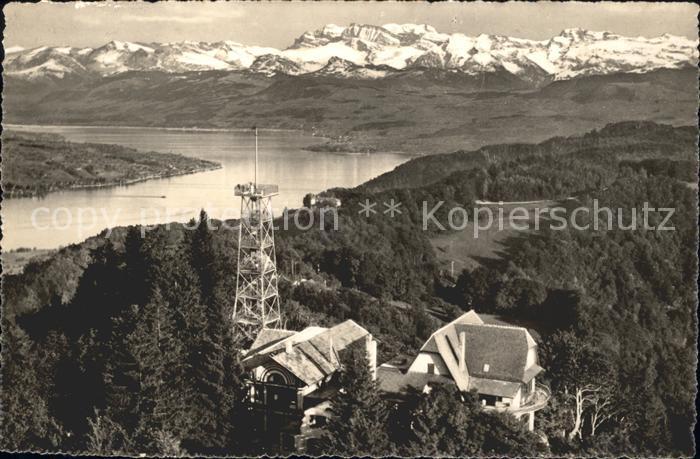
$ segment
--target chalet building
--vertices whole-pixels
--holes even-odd
[[[378,380],[383,391],[400,395],[408,387],[427,390],[432,383],[443,383],[454,384],[463,392],[475,391],[484,409],[508,412],[527,423],[529,430],[534,430],[535,412],[545,406],[550,396],[547,388],[536,383],[536,376],[544,370],[537,363],[537,345],[527,329],[521,327],[487,324],[474,311],[470,311],[434,332],[421,348],[417,356],[404,366],[387,364],[378,367]]]
[[[272,329],[262,329],[251,346],[242,362],[248,374],[249,402],[260,415],[264,430],[283,435],[278,445],[291,447],[292,441],[297,450],[302,451],[307,440],[319,436],[328,416],[329,400],[337,389],[335,376],[340,368],[342,356],[352,344],[365,345],[370,363],[372,374],[376,378],[377,343],[368,331],[350,319],[330,328],[312,326],[300,331]]]
[[[333,196],[326,193],[317,194],[309,193],[303,199],[303,205],[308,208],[315,207],[336,207],[336,208],[341,206],[341,200]]]

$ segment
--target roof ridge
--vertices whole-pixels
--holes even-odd
[[[280,346],[283,342],[286,347],[286,342],[291,341],[293,347],[309,341],[311,339],[323,333],[327,332],[330,329],[326,327],[315,326],[311,325],[304,328],[303,330],[299,331],[283,330],[289,332],[293,333],[272,344],[265,345],[257,350],[256,354],[265,353],[273,353],[286,348],[281,346]],[[294,341],[295,338],[312,328],[323,330],[301,341]],[[273,329],[269,328],[266,330],[281,330],[279,329]]]
[[[455,323],[467,315],[471,313],[477,317],[478,319],[483,321],[476,311],[473,308],[463,314],[457,317],[451,321],[440,327],[431,334],[429,338],[425,341],[423,345],[421,346],[420,351],[424,349],[429,341],[434,338],[440,333],[446,330],[448,327],[458,325],[460,325]]]
[[[335,356],[337,359],[337,352],[335,351],[335,347],[331,339],[330,332],[328,337],[329,347],[329,355],[327,359],[324,351],[320,348],[314,343],[314,339],[319,338],[324,334],[330,331],[329,329],[327,332],[323,332],[311,338],[306,342],[312,347],[318,351],[321,356],[325,359],[333,366],[333,362],[330,360]]]
[[[325,327],[328,329],[326,330],[331,330],[340,326],[344,324],[349,323],[355,326],[360,328],[364,328],[352,319],[347,319],[330,327]]]
[[[512,325],[508,325],[492,324],[484,323],[482,324],[457,324],[460,325],[466,326],[485,327],[502,328],[507,329],[512,329],[521,330],[527,332],[527,328],[519,326]]]

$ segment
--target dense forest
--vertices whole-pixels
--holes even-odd
[[[503,147],[513,153],[472,167],[458,167],[465,153],[454,154],[457,163],[419,186],[328,190],[344,204],[338,210],[338,231],[329,220],[324,228],[280,230],[276,233],[282,309],[286,328],[299,329],[311,324],[328,325],[350,317],[367,328],[380,340],[380,362],[402,352],[414,352],[440,323],[432,312],[440,309],[448,319],[470,309],[530,324],[540,335],[540,361],[554,396],[546,409],[538,413],[538,436],[523,432],[510,418],[482,412],[469,394],[460,397],[447,387],[411,397],[397,406],[381,398],[361,367],[348,364],[340,380],[346,389],[333,400],[337,415],[317,453],[465,455],[535,454],[574,455],[692,455],[696,356],[697,194],[687,183],[697,181],[697,152],[689,129],[643,123],[619,123],[580,137],[550,140],[546,149],[531,145]],[[239,352],[244,344],[232,331],[230,320],[235,278],[237,232],[210,230],[204,211],[194,232],[176,224],[145,232],[134,226],[63,249],[53,258],[28,265],[23,274],[3,277],[3,446],[11,449],[45,448],[49,450],[162,454],[262,454],[243,400]],[[499,259],[482,260],[479,268],[461,273],[454,283],[441,276],[430,240],[436,229],[422,230],[423,203],[473,208],[476,200],[565,199],[561,205],[593,207],[593,201],[621,212],[609,228],[578,230],[549,227],[508,239]],[[654,208],[674,208],[671,231],[621,229],[642,212],[645,203]],[[368,218],[357,213],[358,204],[366,199],[401,202],[403,212],[394,218],[381,214]],[[652,212],[649,222],[657,227],[664,215]]]

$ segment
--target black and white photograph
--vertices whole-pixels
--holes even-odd
[[[0,450],[5,453],[139,457],[694,457],[698,350],[698,6],[695,2],[93,1],[89,2],[15,1],[2,6],[1,289]]]

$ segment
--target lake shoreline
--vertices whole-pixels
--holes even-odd
[[[241,202],[232,194],[235,184],[249,182],[254,176],[254,141],[252,131],[238,133],[106,128],[44,128],[24,126],[13,130],[21,136],[31,131],[64,137],[75,151],[85,151],[68,163],[35,147],[35,158],[28,157],[36,166],[55,176],[51,181],[40,179],[41,174],[24,175],[14,184],[54,184],[53,191],[43,197],[19,196],[18,190],[28,191],[35,187],[13,187],[12,181],[2,179],[7,190],[15,189],[13,197],[2,204],[3,232],[2,249],[26,247],[49,249],[79,242],[103,229],[138,224],[155,224],[168,221],[185,222],[197,216],[201,208],[205,208],[212,218],[238,218]],[[286,207],[298,207],[307,193],[316,194],[333,187],[352,188],[390,170],[411,158],[404,155],[378,153],[365,156],[309,152],[303,147],[321,141],[319,137],[296,132],[264,132],[260,143],[259,174],[262,183],[273,183],[279,185],[280,195],[274,199],[275,213],[279,214]],[[122,147],[132,151],[128,156],[137,163],[122,161],[132,171],[127,175],[122,166],[107,168],[106,180],[92,180],[105,169],[95,153],[82,146],[91,143],[116,145],[114,155]],[[165,164],[172,163],[174,169],[158,167],[159,160],[143,153],[160,151],[193,159],[186,161],[166,158]],[[64,167],[77,170],[79,175],[69,176],[62,172]],[[121,180],[133,182],[127,187],[119,187]],[[101,185],[97,187],[83,187],[79,184]],[[56,147],[67,148],[61,141]],[[66,189],[74,184],[82,187]],[[172,175],[176,172],[186,172],[177,176]],[[95,168],[85,169],[91,163]]]
[[[313,136],[323,143],[310,144],[302,149],[314,152],[353,156],[369,156],[376,153],[385,153],[401,155],[409,157],[417,157],[425,155],[397,150],[385,150],[379,151],[376,147],[363,145],[358,146],[350,141],[342,143],[348,149],[338,148],[339,144],[333,141],[331,133],[318,135],[318,131],[314,130],[271,128],[258,128],[258,132],[287,132]],[[92,129],[102,129],[106,128],[117,129],[160,130],[173,132],[216,133],[229,132],[233,133],[250,132],[252,128],[209,128],[187,127],[147,126],[107,125],[39,124],[26,124],[8,123],[3,125],[3,129],[10,130],[14,128],[27,129],[37,128]]]
[[[148,126],[112,125],[89,125],[67,124],[30,124],[8,123],[3,123],[3,129],[11,130],[13,128],[64,128],[87,129],[102,129],[106,128],[113,129],[131,129],[154,130],[178,131],[191,132],[248,132],[253,130],[250,128],[209,128],[187,127]],[[295,132],[304,133],[307,131],[296,129],[259,128],[258,131],[279,132]]]
[[[87,142],[69,142],[64,135],[42,132],[41,128],[36,127],[29,130],[10,128],[3,131],[3,174],[2,187],[7,200],[28,197],[42,197],[54,192],[93,189],[130,185],[150,180],[191,174],[223,167],[221,163],[178,154],[153,151],[143,151],[111,143]]]
[[[108,183],[90,184],[78,184],[49,190],[45,192],[17,190],[12,190],[8,191],[3,189],[3,199],[14,199],[12,200],[38,198],[46,196],[52,193],[76,191],[95,189],[110,188],[123,186],[127,186],[152,180],[156,180],[188,175],[217,170],[221,169],[224,166],[220,165],[199,168],[189,171],[181,171],[170,173],[158,174],[126,180],[122,180]]]

